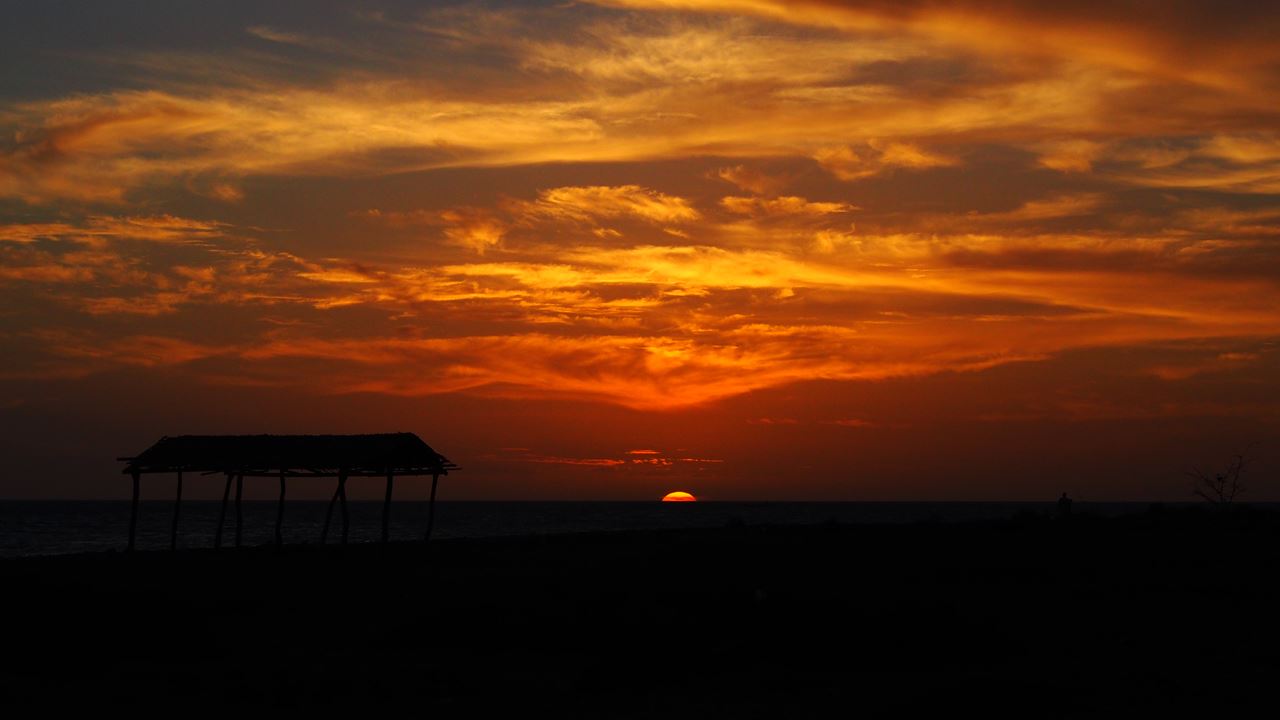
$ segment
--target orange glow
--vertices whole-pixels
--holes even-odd
[[[900,0],[593,0],[578,4],[489,2],[397,14],[316,7],[265,26],[230,3],[181,4],[182,27],[243,28],[233,42],[217,32],[179,51],[136,34],[159,23],[123,9],[104,20],[141,43],[84,50],[79,15],[43,9],[42,64],[0,95],[0,420],[26,454],[14,467],[46,467],[38,429],[58,424],[118,436],[102,409],[121,406],[143,436],[169,431],[175,399],[269,410],[207,416],[209,432],[337,431],[408,430],[463,458],[476,498],[629,498],[644,487],[695,486],[719,499],[894,496],[917,482],[920,498],[1043,496],[1033,480],[957,478],[1006,446],[992,424],[1017,422],[1018,447],[1059,459],[1063,477],[1097,479],[1097,496],[1138,497],[1200,459],[1183,452],[1225,453],[1233,438],[1280,437],[1280,51],[1280,14],[1266,7],[1219,13],[1208,0],[1187,0],[1152,16],[1140,4]],[[1133,467],[1054,449],[1092,436],[1133,438]],[[77,495],[21,472],[12,480],[35,493]],[[75,486],[108,451],[94,447],[64,482]],[[1054,479],[1038,465],[1018,477]]]
[[[662,502],[694,502],[698,499],[690,493],[683,491],[674,491],[667,494],[662,498]]]

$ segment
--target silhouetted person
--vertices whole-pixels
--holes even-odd
[[[1067,492],[1063,492],[1057,503],[1057,511],[1058,517],[1063,518],[1069,517],[1071,514],[1073,500],[1067,496]]]

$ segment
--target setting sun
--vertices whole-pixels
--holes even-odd
[[[674,491],[667,494],[662,498],[662,502],[694,502],[698,499],[690,493],[682,491]]]

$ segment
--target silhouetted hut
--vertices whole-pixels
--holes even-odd
[[[166,436],[137,456],[117,458],[128,463],[122,472],[132,476],[133,488],[128,550],[134,549],[141,475],[152,473],[177,473],[177,492],[171,527],[171,548],[175,548],[182,495],[183,473],[225,474],[226,478],[214,547],[220,547],[228,500],[233,480],[235,484],[236,546],[240,547],[242,526],[241,503],[244,477],[271,477],[279,480],[279,496],[275,529],[275,544],[280,545],[287,478],[337,478],[337,486],[328,506],[321,541],[326,542],[335,502],[341,505],[343,544],[349,535],[345,484],[350,477],[386,477],[386,485],[382,519],[382,542],[387,542],[391,499],[395,476],[432,476],[432,482],[425,540],[431,537],[438,477],[459,468],[412,433],[353,435],[296,435]]]

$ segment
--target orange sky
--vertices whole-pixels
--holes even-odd
[[[176,433],[413,431],[466,468],[448,486],[449,499],[652,499],[679,488],[705,499],[1054,499],[1063,489],[1085,499],[1189,499],[1188,468],[1217,466],[1245,447],[1258,461],[1254,497],[1278,497],[1280,406],[1280,44],[1280,12],[1255,3],[775,2],[768,0],[613,0],[590,3],[192,3],[105,8],[91,2],[23,7],[0,34],[0,419],[9,466],[0,497],[118,497],[125,491],[113,459]]]

